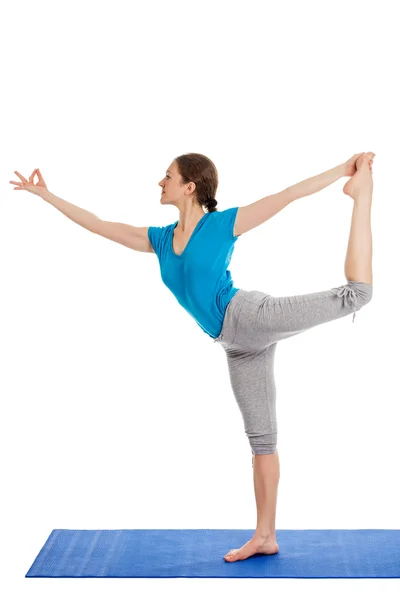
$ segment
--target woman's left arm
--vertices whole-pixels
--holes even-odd
[[[349,174],[345,163],[318,175],[291,186],[276,194],[267,196],[251,204],[241,207],[238,209],[234,226],[234,236],[241,235],[262,224],[275,215],[292,202],[297,199],[315,193],[333,183],[340,178]]]
[[[345,164],[341,164],[333,168],[320,174],[300,182],[292,186],[289,186],[285,191],[288,195],[290,202],[297,199],[313,194],[321,190],[330,185],[342,177],[344,177],[346,173],[346,168]]]

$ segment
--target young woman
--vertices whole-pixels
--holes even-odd
[[[278,552],[275,527],[276,506],[280,469],[277,445],[276,395],[274,377],[274,357],[278,341],[296,335],[313,327],[355,313],[372,299],[372,254],[371,209],[373,187],[372,168],[374,152],[355,155],[344,163],[328,171],[246,206],[217,211],[215,196],[218,184],[218,175],[214,163],[204,155],[191,153],[179,156],[169,166],[165,176],[159,183],[162,189],[160,203],[177,206],[180,220],[163,227],[133,227],[129,225],[104,221],[93,214],[61,199],[49,192],[39,169],[35,170],[28,180],[15,171],[22,181],[9,183],[40,196],[82,227],[138,251],[155,253],[159,261],[162,280],[189,314],[194,318],[201,329],[222,346],[226,354],[232,389],[243,418],[244,428],[252,451],[254,484],[257,510],[257,524],[254,536],[239,549],[230,551],[224,558],[228,561],[243,560],[256,553],[273,554]],[[238,237],[263,223],[295,200],[321,190],[341,177],[350,177],[342,190],[354,200],[350,232],[344,268],[347,283],[327,290],[297,296],[277,297],[256,290],[248,291],[234,286],[228,266]],[[36,174],[39,183],[32,182]]]

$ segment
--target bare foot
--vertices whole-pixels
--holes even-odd
[[[344,193],[355,199],[360,192],[366,188],[372,190],[373,185],[372,174],[372,162],[375,154],[370,151],[357,159],[356,164],[356,172],[346,183],[343,188]]]
[[[245,544],[239,549],[230,550],[224,558],[227,562],[233,562],[239,560],[243,560],[255,554],[276,554],[280,550],[275,538],[271,538],[265,539],[253,537],[252,539]]]

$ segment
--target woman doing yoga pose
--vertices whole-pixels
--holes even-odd
[[[252,453],[254,486],[257,511],[257,523],[254,536],[239,549],[232,550],[224,557],[226,561],[242,560],[257,553],[274,555],[279,549],[276,538],[275,522],[277,495],[280,469],[277,445],[276,394],[274,376],[274,357],[278,342],[316,326],[355,313],[372,299],[372,254],[371,209],[373,185],[372,168],[374,152],[355,155],[345,162],[330,170],[245,206],[218,211],[215,196],[218,184],[218,176],[214,163],[202,154],[187,154],[177,157],[169,166],[165,176],[159,183],[162,189],[159,202],[176,206],[179,211],[179,220],[164,227],[134,227],[126,224],[104,221],[88,211],[71,204],[49,192],[39,169],[35,169],[28,180],[15,171],[21,182],[11,181],[16,190],[26,190],[40,196],[78,224],[90,231],[138,251],[155,253],[159,261],[162,280],[203,331],[222,346],[226,354],[232,390],[243,418],[244,428]],[[228,266],[238,237],[265,222],[296,199],[315,193],[342,177],[350,177],[342,191],[353,199],[352,217],[344,269],[347,283],[327,290],[301,295],[278,297],[256,290],[245,290],[234,286]],[[36,174],[39,182],[33,181]]]

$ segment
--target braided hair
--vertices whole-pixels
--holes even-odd
[[[208,211],[209,212],[213,212],[217,210],[216,208],[217,206],[217,200],[213,198],[211,198],[206,201],[205,205]]]

